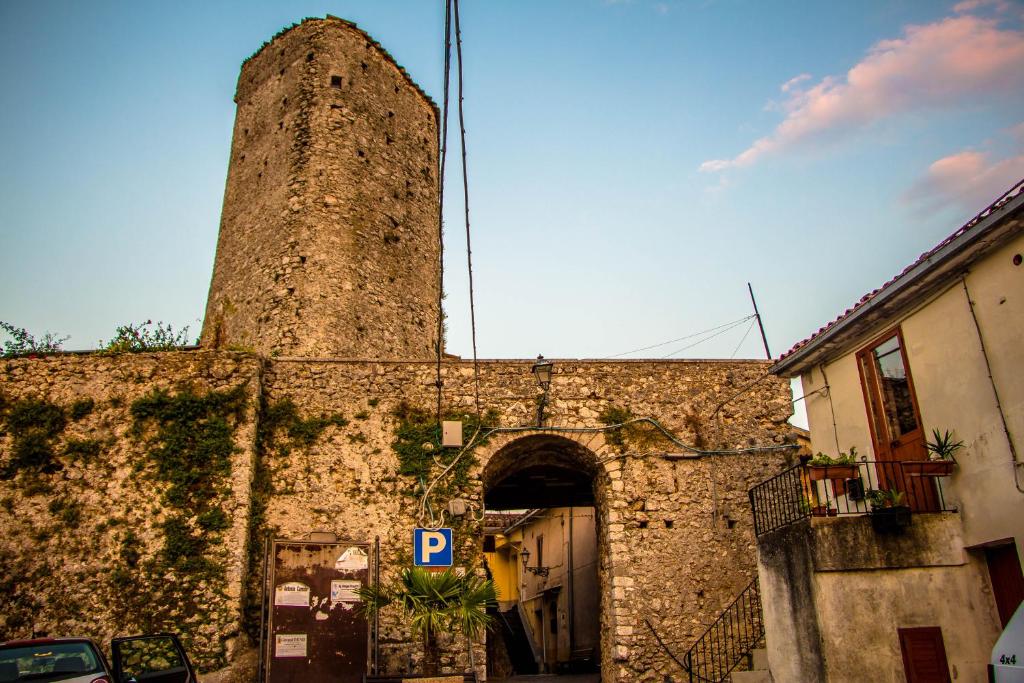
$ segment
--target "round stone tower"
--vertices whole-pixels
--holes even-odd
[[[203,347],[247,347],[266,355],[396,359],[433,358],[437,339],[439,271],[437,145],[438,108],[379,44],[352,23],[330,16],[325,19],[309,19],[278,34],[242,65],[235,98],[237,109],[217,250],[201,340]]]

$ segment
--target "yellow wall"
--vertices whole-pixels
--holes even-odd
[[[520,534],[514,531],[511,539],[501,535],[496,535],[495,553],[483,553],[491,571],[494,583],[498,593],[499,606],[503,612],[519,600],[518,578],[519,566],[519,559],[514,542],[518,542]]]
[[[958,280],[952,287],[903,318],[862,336],[865,344],[898,322],[901,326],[925,432],[951,430],[967,446],[957,455],[958,470],[942,483],[947,500],[959,504],[964,520],[965,543],[970,546],[1013,537],[1019,553],[1024,558],[1024,495],[1015,488],[1010,451],[963,286]],[[1020,458],[1024,459],[1024,382],[1024,267],[1012,264],[1013,255],[1024,252],[1024,235],[976,264],[966,278],[992,367],[993,378]],[[815,394],[806,400],[813,450],[835,455],[837,450],[846,451],[854,445],[859,453],[874,456],[865,405],[854,350],[821,368],[817,367],[801,377],[805,395],[823,388],[826,374],[830,388],[829,394]],[[1019,468],[1019,479],[1024,485],[1024,468]]]

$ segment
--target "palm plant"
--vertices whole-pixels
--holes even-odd
[[[437,639],[439,633],[459,632],[470,641],[478,639],[492,622],[492,618],[487,612],[487,607],[496,604],[497,594],[493,582],[468,573],[461,576],[450,569],[440,572],[430,572],[418,567],[403,569],[395,581],[386,586],[367,586],[358,590],[363,610],[371,614],[389,605],[398,605],[408,619],[414,635],[422,638],[424,646],[424,674],[438,675],[440,667],[440,650]]]
[[[933,441],[926,441],[926,448],[931,455],[930,458],[934,460],[953,460],[955,463],[955,453],[964,448],[964,442],[961,440],[954,441],[954,435],[948,430],[940,434],[939,429],[933,429]]]

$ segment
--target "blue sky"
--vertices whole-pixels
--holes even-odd
[[[783,2],[607,0],[526,1],[462,0],[478,344],[481,357],[606,357],[733,321],[750,314],[746,283],[753,282],[775,356],[835,316],[956,228],[1024,174],[1024,6],[1003,0],[953,2]],[[0,150],[0,318],[33,331],[72,335],[65,348],[92,348],[120,324],[154,319],[198,330],[211,274],[234,112],[232,97],[240,63],[280,28],[304,17],[335,14],[355,21],[379,40],[437,101],[442,89],[442,3],[422,1],[70,2],[8,0],[0,4]],[[450,199],[446,243],[450,352],[471,354],[460,203]],[[745,323],[690,349],[698,337],[635,354],[650,357],[762,357],[759,335]],[[460,187],[453,163],[449,199]]]

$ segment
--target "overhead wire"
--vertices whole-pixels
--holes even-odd
[[[442,366],[444,327],[443,301],[444,295],[444,189],[447,153],[447,136],[449,103],[451,43],[450,38],[451,8],[449,0],[445,0],[445,33],[443,102],[441,126],[438,133],[439,137],[438,214],[438,235],[439,257],[437,309],[438,318],[436,334],[436,360],[437,420],[441,422],[443,395]]]
[[[479,367],[476,333],[470,221],[467,152],[464,106],[464,77],[459,0],[445,0],[445,64],[439,181],[439,214],[438,225],[441,266],[439,278],[439,314],[437,352],[437,412],[439,422],[442,414],[443,385],[441,372],[443,320],[441,309],[443,294],[443,193],[447,153],[447,130],[450,88],[452,18],[454,18],[458,87],[458,111],[462,160],[463,195],[474,376],[474,398],[477,417],[477,428],[456,456],[429,484],[424,487],[419,507],[418,520],[421,524],[425,514],[429,514],[431,527],[437,528],[444,524],[445,509],[436,517],[428,498],[434,487],[452,471],[461,458],[481,441],[495,433],[531,431],[543,431],[559,433],[598,433],[644,422],[653,426],[675,445],[685,450],[687,454],[662,454],[665,458],[680,457],[698,458],[707,455],[725,455],[784,450],[797,447],[793,444],[718,450],[702,450],[684,443],[653,418],[637,418],[622,423],[597,427],[500,427],[487,429],[482,436]],[[666,358],[718,336],[755,317],[750,315],[738,320],[662,343],[611,356],[615,357],[662,346],[711,332],[715,333],[670,353]]]
[[[752,330],[756,322],[756,315],[755,320],[751,322],[751,323],[730,356],[730,359],[735,357],[736,354]]]
[[[675,350],[662,357],[664,358],[669,358],[687,349],[692,348],[721,335],[746,322],[746,319],[737,321],[729,326],[724,328],[697,341]]]
[[[725,327],[730,327],[756,317],[751,314],[746,317],[693,333],[677,338],[663,342],[608,356],[605,358],[615,358],[660,347],[715,331]]]
[[[476,336],[475,309],[471,247],[467,151],[464,106],[464,77],[460,17],[458,0],[445,0],[445,37],[444,80],[440,174],[439,181],[439,236],[441,243],[441,286],[438,296],[438,311],[439,315],[437,357],[437,420],[442,421],[443,398],[441,335],[443,331],[442,301],[443,297],[443,202],[447,149],[447,132],[450,104],[451,48],[452,20],[454,16],[458,88],[458,112],[462,161],[462,176],[471,326],[474,380],[474,400],[478,426],[468,443],[474,443],[480,432],[481,413],[479,367]],[[439,523],[429,502],[429,496],[434,486],[450,472],[466,452],[468,444],[432,482],[423,488],[418,517],[421,523],[425,513],[429,514],[431,527],[443,525],[444,513],[442,509]]]
[[[464,89],[464,78],[461,31],[460,23],[459,0],[453,0],[456,45],[458,84],[458,112],[462,159],[462,175],[463,183],[466,247],[468,278],[474,377],[474,397],[478,423],[481,414],[479,368],[477,347],[471,241],[467,154],[463,87]]]

